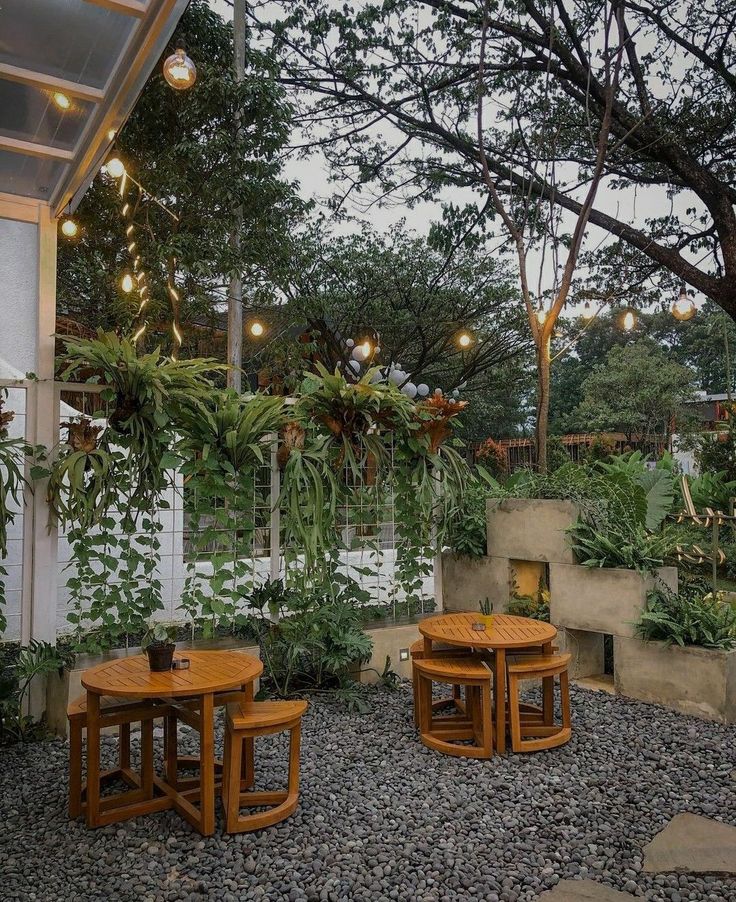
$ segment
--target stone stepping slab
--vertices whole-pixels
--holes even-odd
[[[553,889],[541,894],[538,898],[538,902],[631,902],[632,898],[630,894],[617,891],[606,885],[590,880],[571,880],[561,880]]]
[[[736,828],[708,818],[690,813],[683,813],[674,817],[664,829],[649,843],[644,847],[643,871],[651,873],[663,873],[684,872],[689,873],[736,874]]]

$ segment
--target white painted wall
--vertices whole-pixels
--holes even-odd
[[[15,378],[18,370],[22,374],[37,369],[36,339],[38,326],[38,286],[39,282],[38,259],[39,228],[37,224],[0,218],[0,378]]]

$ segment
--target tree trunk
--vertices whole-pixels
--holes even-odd
[[[537,468],[540,473],[547,473],[547,448],[550,396],[551,350],[550,339],[540,336],[540,343],[537,347],[537,394],[536,445]]]

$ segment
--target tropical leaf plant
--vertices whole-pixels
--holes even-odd
[[[714,649],[727,650],[736,647],[736,609],[719,593],[705,593],[701,583],[697,582],[676,592],[663,584],[657,586],[648,596],[647,605],[636,625],[637,635],[648,641],[661,641],[669,645],[675,644],[682,647],[691,645]]]
[[[671,530],[667,529],[660,533],[649,533],[641,526],[633,527],[625,524],[618,528],[612,526],[605,532],[600,532],[592,525],[584,521],[580,521],[569,530],[571,544],[579,564],[591,568],[619,568],[635,570],[645,573],[654,573],[674,551],[676,539]]]

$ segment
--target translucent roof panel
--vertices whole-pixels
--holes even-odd
[[[0,4],[0,62],[63,78],[97,88],[104,88],[117,61],[136,26],[136,19],[83,0],[3,0]]]
[[[53,187],[61,176],[67,164],[57,160],[52,160],[5,151],[0,149],[0,186],[10,193],[42,200],[48,200]]]
[[[0,133],[10,137],[71,151],[75,148],[93,108],[93,103],[75,98],[68,98],[69,107],[63,111],[54,101],[54,92],[29,85],[0,79]]]

